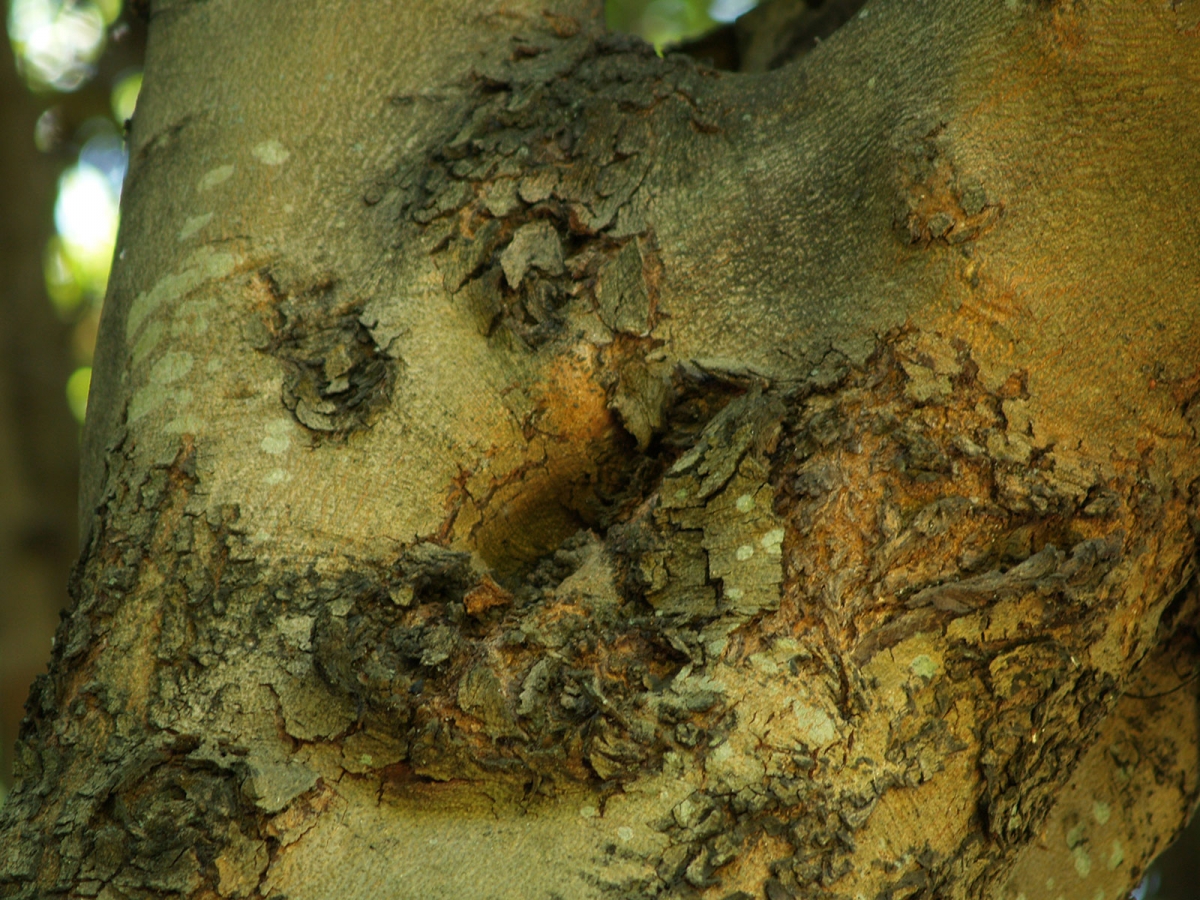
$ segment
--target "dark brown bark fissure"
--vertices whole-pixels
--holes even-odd
[[[258,286],[263,297],[256,314],[247,324],[247,337],[251,346],[278,359],[284,367],[281,402],[313,436],[314,443],[326,436],[343,439],[349,434],[369,427],[390,401],[391,388],[401,364],[377,343],[362,320],[363,301],[339,297],[336,283],[331,279],[283,291],[267,269],[260,273]]]

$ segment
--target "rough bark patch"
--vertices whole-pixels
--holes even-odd
[[[266,270],[254,282],[253,289],[257,302],[257,317],[250,321],[248,337],[253,347],[278,359],[284,368],[280,399],[296,420],[316,438],[340,438],[369,427],[388,404],[400,361],[377,344],[370,330],[361,320],[362,301],[338,299],[336,285],[332,280],[284,291]]]

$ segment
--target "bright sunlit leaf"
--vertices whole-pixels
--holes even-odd
[[[8,31],[21,71],[32,87],[70,91],[76,89],[94,74],[96,61],[104,49],[107,23],[104,12],[93,0],[11,0],[8,18]]]
[[[115,236],[118,197],[107,175],[97,167],[85,161],[67,170],[61,178],[58,197],[55,208],[55,222],[59,233],[69,247],[88,253],[104,250],[111,251]]]
[[[43,259],[43,270],[46,289],[50,299],[56,310],[63,318],[67,318],[77,310],[84,298],[84,292],[60,237],[55,234],[47,243]]]
[[[102,303],[94,299],[92,303],[79,315],[71,332],[70,342],[73,359],[77,365],[90,365],[93,359],[98,331],[99,320],[102,307]]]
[[[67,382],[66,389],[67,400],[72,413],[77,421],[82,424],[85,418],[92,373],[91,367],[85,366],[77,369],[72,373]]]
[[[85,123],[80,132],[89,134],[79,152],[78,161],[80,165],[88,165],[103,173],[118,201],[122,190],[127,163],[127,154],[124,142],[109,119],[97,117]]]
[[[688,0],[651,0],[642,12],[637,30],[644,38],[658,49],[699,35],[711,29],[713,24],[705,6]]]
[[[142,74],[139,70],[127,73],[119,77],[114,85],[111,96],[111,105],[116,122],[123,123],[133,116],[142,83]]]
[[[35,125],[34,134],[34,143],[39,151],[45,153],[51,153],[61,145],[65,138],[63,117],[61,108],[55,106],[47,109],[40,115]]]
[[[94,0],[104,19],[106,25],[112,25],[120,15],[123,7],[123,0]]]
[[[709,7],[709,15],[718,22],[731,22],[753,9],[757,4],[757,0],[714,0]]]
[[[61,178],[55,210],[55,220],[61,242],[63,256],[83,291],[93,296],[102,296],[107,282],[118,227],[118,195],[108,174],[88,162],[81,162],[66,171]]]

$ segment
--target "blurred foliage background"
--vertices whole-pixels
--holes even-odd
[[[697,38],[719,26],[733,21],[757,5],[758,0],[608,0],[606,7],[607,24],[611,29],[638,34],[658,48]]]
[[[117,233],[119,200],[126,166],[123,125],[132,116],[141,84],[142,28],[137,18],[125,16],[121,0],[9,0],[7,27],[16,70],[30,92],[46,106],[37,119],[32,137],[37,150],[62,161],[53,208],[54,233],[48,237],[41,256],[46,294],[58,319],[71,325],[73,370],[64,388],[69,409],[78,422],[83,420],[90,377],[91,355]]]
[[[136,104],[144,46],[143,23],[125,13],[121,0],[10,0],[3,6],[9,52],[0,52],[0,180],[3,184],[0,220],[0,797],[10,779],[12,747],[31,679],[44,670],[59,612],[65,605],[67,577],[77,552],[75,533],[79,427],[85,411],[95,337],[116,235],[119,198],[125,170],[124,124]]]
[[[59,611],[66,605],[66,580],[76,555],[75,516],[79,428],[85,416],[93,349],[119,224],[119,204],[126,167],[125,127],[137,104],[145,39],[144,23],[119,0],[7,0],[6,23],[11,52],[0,63],[0,180],[4,188],[0,220],[0,803],[11,777],[11,753],[29,684],[44,669]],[[658,49],[697,40],[750,11],[759,0],[606,0],[608,27],[641,35]],[[1187,838],[1158,860],[1134,895],[1139,900],[1192,900],[1200,895],[1200,828],[1193,824]]]

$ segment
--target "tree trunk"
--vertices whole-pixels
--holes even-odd
[[[1200,38],[1188,5],[1135,2],[873,2],[797,64],[762,75],[718,74],[602,30],[598,7],[584,0],[325,5],[320,16],[289,3],[155,3],[119,248],[102,329],[86,437],[81,525],[88,538],[50,676],[35,688],[19,751],[19,784],[3,813],[5,896],[378,898],[983,898],[1122,897],[1185,820],[1197,797],[1195,593],[1200,276]]]

